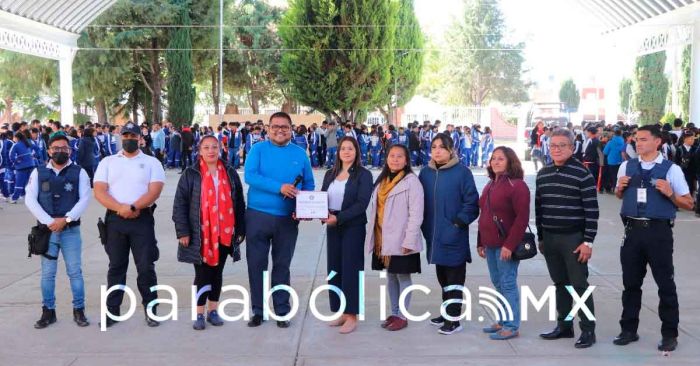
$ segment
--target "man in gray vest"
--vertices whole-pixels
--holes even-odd
[[[50,139],[48,152],[51,159],[46,165],[40,165],[31,173],[26,190],[25,204],[41,224],[47,225],[52,232],[48,250],[41,260],[42,266],[41,287],[43,300],[42,315],[33,327],[42,329],[56,322],[55,303],[55,280],[59,251],[63,255],[73,297],[73,317],[78,326],[83,327],[90,325],[84,314],[84,284],[81,267],[81,251],[80,218],[85,210],[90,198],[90,182],[87,173],[79,166],[71,162],[69,158],[71,149],[66,135],[57,134]]]
[[[673,351],[677,346],[679,315],[679,307],[674,278],[673,255],[673,235],[672,230],[677,208],[692,210],[694,202],[680,167],[663,158],[657,149],[661,144],[661,132],[657,126],[643,126],[638,131],[636,137],[636,147],[639,157],[622,163],[619,169],[615,196],[623,200],[621,214],[625,227],[623,245],[620,252],[624,287],[622,298],[623,309],[620,322],[622,332],[614,339],[613,344],[623,346],[640,339],[637,333],[642,294],[642,286],[648,264],[659,289],[659,316],[662,322],[662,339],[657,348],[663,352]]]

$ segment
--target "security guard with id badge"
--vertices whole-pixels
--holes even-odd
[[[642,287],[648,264],[659,289],[659,316],[662,322],[662,339],[657,348],[663,352],[670,352],[676,349],[678,336],[679,308],[674,276],[673,255],[673,236],[672,229],[678,208],[692,210],[694,202],[680,167],[672,162],[664,159],[658,150],[662,142],[660,129],[655,126],[644,126],[638,129],[636,137],[636,147],[639,157],[622,163],[619,170],[615,195],[622,200],[621,216],[625,225],[625,231],[620,253],[623,275],[622,314],[620,322],[622,332],[612,342],[617,345],[624,346],[639,339],[637,332],[641,307]]]
[[[155,234],[153,213],[155,202],[160,196],[165,180],[165,175],[162,164],[155,158],[139,151],[139,142],[142,137],[140,127],[130,122],[121,129],[122,143],[122,150],[102,160],[98,166],[94,178],[94,188],[95,198],[108,210],[105,218],[106,234],[105,250],[109,258],[109,267],[107,279],[109,289],[116,285],[126,285],[126,277],[129,261],[129,253],[132,252],[137,270],[137,283],[146,315],[146,323],[150,328],[160,325],[151,315],[157,315],[154,303],[158,295],[149,289],[157,284],[155,264],[159,256]],[[117,323],[109,314],[119,316],[124,293],[121,289],[109,293],[107,297],[107,308],[109,313],[106,319],[106,328]],[[151,314],[147,311],[150,306]]]

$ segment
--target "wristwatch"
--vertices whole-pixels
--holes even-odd
[[[592,249],[593,245],[591,242],[583,242],[583,244]]]
[[[131,206],[130,204],[130,209],[133,213],[134,212],[137,210],[135,206],[133,204]]]
[[[65,218],[66,223],[70,224],[73,220],[71,217],[67,216]]]

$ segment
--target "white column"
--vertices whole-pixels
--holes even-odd
[[[72,63],[74,58],[74,54],[73,50],[67,48],[62,51],[62,56],[59,62],[60,95],[60,101],[61,123],[64,125],[74,125],[73,87],[72,76]]]
[[[693,122],[697,125],[700,124],[700,19],[696,19],[694,25],[691,61],[691,70],[689,114],[690,114],[689,122]]]

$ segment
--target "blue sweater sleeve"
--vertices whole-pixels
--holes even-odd
[[[315,184],[312,167],[309,160],[304,153],[304,169],[303,174],[302,191],[311,191],[315,190]]]
[[[245,175],[245,182],[251,187],[272,193],[279,193],[283,183],[264,176],[260,174],[260,158],[261,154],[260,152],[265,145],[254,145],[248,154],[246,159],[246,163],[244,167]]]

